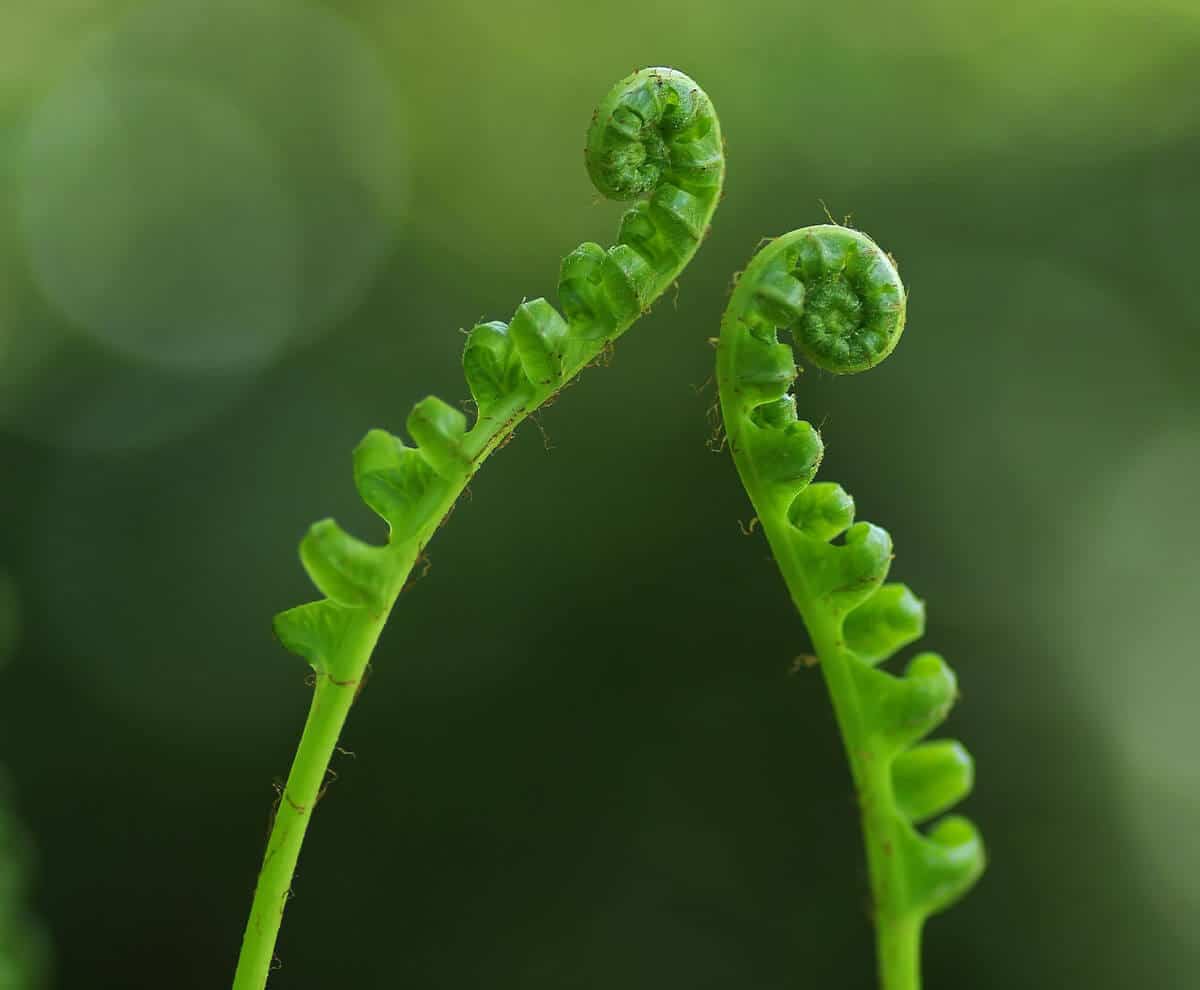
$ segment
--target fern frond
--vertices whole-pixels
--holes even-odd
[[[354,479],[362,499],[389,524],[388,544],[378,547],[358,540],[329,519],[316,523],[301,543],[301,562],[324,599],[282,612],[275,620],[276,635],[286,647],[306,658],[318,675],[312,709],[276,816],[235,979],[235,990],[260,990],[266,983],[277,931],[300,846],[332,752],[374,646],[416,560],[486,457],[509,437],[515,428],[604,352],[672,284],[696,252],[720,198],[724,176],[724,150],[718,120],[707,96],[686,74],[657,67],[631,74],[612,89],[593,117],[586,143],[586,168],[599,191],[610,199],[639,200],[623,217],[615,247],[586,242],[568,254],[561,265],[558,292],[561,311],[542,297],[521,303],[509,322],[484,322],[469,332],[462,365],[477,412],[473,424],[455,407],[433,396],[416,403],[406,422],[408,440],[373,429],[354,452]]]
[[[824,450],[819,432],[798,418],[793,384],[798,374],[795,355],[836,374],[872,368],[896,348],[905,323],[905,293],[894,264],[867,236],[842,226],[822,225],[791,232],[766,244],[740,277],[723,320],[718,346],[717,375],[725,432],[737,468],[793,600],[811,636],[829,690],[859,796],[878,935],[880,976],[884,990],[915,990],[919,985],[919,938],[924,919],[961,898],[983,872],[985,855],[977,829],[962,817],[945,817],[925,833],[916,826],[945,812],[968,793],[974,780],[971,757],[957,741],[920,742],[942,722],[957,697],[956,677],[942,658],[928,651],[913,658],[899,678],[878,667],[924,634],[925,606],[904,584],[885,583],[893,556],[891,538],[882,528],[854,520],[854,500],[837,484],[813,482]]]

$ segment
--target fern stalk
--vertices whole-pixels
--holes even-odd
[[[725,434],[738,471],[792,599],[809,632],[829,692],[859,800],[875,917],[880,981],[883,990],[920,990],[920,936],[925,919],[963,896],[984,870],[984,850],[976,829],[962,817],[944,817],[925,835],[914,826],[941,814],[970,791],[974,766],[964,747],[954,741],[919,742],[947,716],[957,694],[956,678],[939,655],[924,652],[912,660],[901,678],[876,667],[924,634],[924,606],[905,585],[884,583],[893,557],[891,538],[879,527],[854,521],[854,500],[837,484],[812,482],[824,453],[820,436],[810,424],[798,419],[792,386],[798,375],[796,355],[834,374],[864,371],[882,361],[897,345],[905,324],[905,293],[894,264],[869,238],[848,228],[826,225],[794,231],[766,244],[740,277],[724,316],[718,345],[717,376]]]
[[[518,425],[597,358],[677,279],[705,236],[722,190],[725,166],[719,123],[708,98],[689,77],[667,68],[638,71],[615,86],[597,110],[588,133],[585,161],[595,186],[610,199],[639,201],[624,215],[614,248],[585,242],[563,260],[559,284],[560,313],[543,298],[522,303],[509,323],[482,323],[470,332],[462,362],[478,415],[470,430],[462,412],[433,396],[418,402],[406,421],[412,446],[381,430],[371,430],[354,453],[355,482],[362,497],[389,525],[389,543],[381,547],[360,542],[328,519],[314,525],[301,543],[301,560],[324,599],[279,614],[274,630],[285,646],[307,659],[317,674],[312,705],[275,816],[234,979],[234,990],[261,990],[266,985],[295,866],[336,745],[378,639],[416,561],[486,457],[509,438]]]

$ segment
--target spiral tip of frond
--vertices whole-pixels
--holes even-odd
[[[597,189],[608,198],[627,201],[647,195],[668,178],[686,182],[701,180],[706,171],[712,174],[717,186],[723,157],[715,115],[707,96],[692,79],[678,71],[662,67],[644,69],[619,82],[600,104],[589,128],[585,154],[588,171]]]
[[[895,348],[904,327],[905,297],[894,262],[863,234],[835,224],[795,230],[762,246],[738,281],[724,319],[718,347],[718,381],[727,435],[742,478],[777,552],[785,540],[806,603],[838,626],[863,727],[861,743],[890,773],[890,783],[869,794],[885,850],[900,861],[902,881],[887,892],[889,912],[925,917],[952,904],[969,890],[983,871],[986,857],[978,831],[965,819],[953,815],[936,822],[926,835],[916,827],[944,813],[971,791],[975,768],[969,753],[955,740],[921,741],[946,719],[959,694],[955,673],[938,654],[918,653],[899,678],[877,668],[925,632],[925,604],[904,584],[884,584],[894,554],[891,539],[882,528],[854,520],[855,502],[838,484],[811,482],[820,461],[821,438],[810,425],[798,420],[793,386],[798,374],[797,357],[835,373],[859,372],[878,363]]]
[[[748,333],[764,344],[775,344],[778,331],[785,331],[795,355],[815,366],[834,373],[856,373],[876,366],[894,350],[905,328],[906,294],[893,260],[868,237],[857,230],[836,225],[819,225],[796,230],[772,241],[757,254],[739,285],[739,316]],[[745,364],[766,358],[766,353],[756,359],[753,343],[743,347]],[[770,359],[782,375],[788,360],[781,352]],[[737,370],[753,373],[752,367]]]
[[[307,573],[326,598],[278,614],[274,631],[285,647],[307,658],[314,669],[331,672],[351,613],[385,616],[407,573],[404,555],[390,553],[395,547],[416,541],[418,554],[434,528],[443,520],[484,456],[507,440],[519,421],[559,391],[570,378],[591,363],[669,287],[699,246],[718,202],[724,175],[724,150],[719,124],[709,98],[688,76],[666,67],[640,70],[614,86],[594,115],[586,150],[587,168],[600,191],[617,200],[648,196],[624,214],[615,246],[584,243],[564,257],[559,278],[560,311],[543,297],[522,301],[508,322],[483,322],[469,332],[461,363],[478,416],[470,429],[463,411],[433,396],[416,403],[405,423],[411,444],[383,430],[371,430],[354,451],[354,480],[362,499],[389,525],[389,543],[384,548],[359,541],[328,519],[314,525],[301,543],[300,556]],[[786,468],[804,478],[810,467],[795,462]]]
[[[856,373],[874,367],[890,354],[900,339],[905,324],[905,292],[894,263],[870,238],[855,230],[833,224],[809,228],[796,244],[791,274],[804,286],[804,308],[790,330],[795,348],[805,359],[816,366],[835,373]]]

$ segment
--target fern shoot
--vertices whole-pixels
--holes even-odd
[[[842,226],[824,225],[792,231],[760,249],[738,281],[722,322],[717,359],[717,379],[725,434],[738,471],[794,603],[808,630],[828,689],[858,794],[876,925],[880,981],[883,990],[917,990],[920,985],[919,942],[925,919],[963,896],[982,873],[986,857],[975,826],[959,816],[944,817],[924,834],[915,827],[942,814],[969,792],[973,782],[972,758],[957,741],[920,741],[945,719],[957,695],[955,674],[938,654],[920,652],[897,678],[878,666],[924,634],[924,605],[904,584],[884,583],[893,557],[890,535],[870,522],[854,523],[854,501],[837,483],[812,483],[824,452],[820,436],[809,423],[798,419],[793,385],[798,373],[796,354],[815,366],[837,374],[867,370],[882,361],[897,345],[905,325],[905,292],[893,262],[867,236]]]
[[[260,990],[266,985],[276,939],[298,855],[332,755],[372,653],[393,606],[423,550],[485,458],[506,440],[523,419],[558,393],[576,374],[596,360],[674,281],[697,251],[719,200],[724,178],[724,150],[718,121],[708,96],[687,76],[668,68],[639,70],[613,87],[593,117],[586,143],[586,168],[599,191],[613,200],[641,200],[624,214],[614,248],[584,242],[563,259],[558,286],[561,313],[542,297],[521,303],[509,323],[483,323],[470,331],[463,356],[464,373],[478,414],[470,426],[460,409],[432,396],[417,402],[405,423],[412,445],[379,429],[370,431],[354,452],[354,480],[362,499],[389,524],[389,539],[383,547],[361,542],[327,519],[315,524],[301,542],[300,557],[323,599],[283,612],[275,618],[275,633],[286,647],[308,660],[316,675],[312,705],[275,816],[234,979],[234,990]]]

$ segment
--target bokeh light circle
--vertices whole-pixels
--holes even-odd
[[[81,328],[121,354],[162,367],[204,370],[256,367],[278,352],[288,338],[297,304],[298,263],[296,210],[280,184],[278,160],[271,146],[237,108],[204,91],[174,81],[116,77],[87,71],[68,80],[40,104],[31,124],[24,160],[21,209],[33,274],[45,296]]]
[[[0,301],[0,417],[6,429],[73,451],[146,449],[178,438],[240,399],[278,358],[336,325],[362,303],[390,249],[404,211],[406,162],[396,88],[374,44],[348,17],[306,0],[164,0],[96,21],[104,26],[50,66],[30,96],[22,125],[13,129],[12,168],[0,178],[0,207],[12,213],[0,240],[0,280],[13,284]]]
[[[1165,924],[1179,924],[1181,936],[1189,932],[1184,920],[1200,911],[1200,896],[1193,881],[1200,867],[1200,848],[1179,840],[1200,826],[1200,771],[1192,754],[1195,740],[1195,699],[1200,693],[1200,674],[1194,647],[1194,605],[1200,584],[1195,565],[1200,556],[1200,532],[1190,523],[1200,482],[1200,415],[1180,408],[1177,415],[1112,464],[1109,483],[1096,489],[1065,518],[1063,545],[1054,549],[1067,568],[1049,570],[1043,594],[1055,603],[1055,622],[1046,635],[1057,638],[1064,662],[1114,749],[1120,770],[1119,810],[1130,825],[1135,847],[1161,894],[1157,902],[1172,906],[1160,920]]]
[[[295,329],[302,340],[335,323],[360,302],[391,245],[405,204],[407,163],[397,93],[376,47],[350,19],[308,0],[167,0],[142,7],[114,34],[105,58],[113,69],[183,82],[219,96],[252,121],[275,149],[282,163],[280,179],[294,202],[298,224],[299,279]]]
[[[217,723],[230,743],[292,723],[296,708],[278,703],[281,678],[295,688],[297,702],[303,704],[306,664],[282,649],[271,633],[271,615],[317,594],[299,564],[295,550],[316,506],[336,506],[340,497],[366,515],[343,471],[328,471],[297,485],[297,468],[318,448],[322,462],[336,464],[330,451],[346,453],[363,432],[366,412],[352,396],[322,403],[319,429],[296,429],[310,407],[320,369],[271,377],[240,411],[239,429],[197,435],[187,444],[170,444],[126,457],[59,454],[41,480],[28,530],[36,548],[28,595],[39,613],[59,617],[45,629],[47,662],[56,664],[72,682],[84,684],[94,704],[155,736],[209,747]],[[364,538],[380,540],[383,529],[361,531]]]

